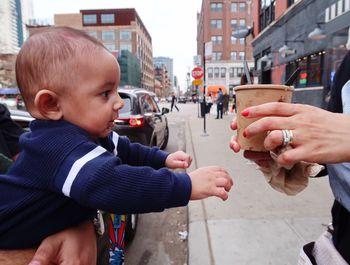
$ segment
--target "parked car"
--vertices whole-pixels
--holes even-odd
[[[180,96],[178,99],[178,103],[186,103],[187,101],[186,97],[184,96]]]
[[[167,118],[165,114],[169,112],[169,108],[163,108],[160,110],[158,105],[154,98],[154,93],[152,93],[143,89],[127,89],[119,88],[119,94],[124,101],[125,105],[120,111],[119,118],[114,121],[116,125],[114,129],[119,135],[125,135],[129,137],[130,141],[134,142],[138,142],[148,146],[157,146],[162,149],[165,149],[167,145],[169,137],[169,130]]]
[[[29,123],[34,119],[27,111],[23,110],[9,109],[12,120],[13,120],[23,128],[26,130],[29,130]]]
[[[169,130],[167,118],[165,114],[169,112],[169,108],[164,108],[160,111],[159,107],[156,101],[154,93],[141,89],[127,89],[119,88],[118,90],[119,94],[124,101],[124,107],[120,110],[118,119],[114,120],[116,125],[114,129],[118,134],[127,136],[133,142],[138,142],[148,146],[157,146],[162,149],[165,149],[167,145],[169,137]],[[131,241],[136,233],[138,218],[137,214],[127,215],[126,222],[126,233],[125,238],[127,242]]]

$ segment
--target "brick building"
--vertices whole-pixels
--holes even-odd
[[[137,56],[140,61],[141,73],[141,87],[154,92],[154,74],[152,50],[152,39],[141,19],[134,8],[128,9],[110,9],[88,10],[80,10],[80,13],[76,14],[56,14],[54,17],[54,24],[57,26],[68,26],[85,31],[92,36],[100,40],[110,51],[118,56],[118,52],[121,51],[126,50]]]
[[[251,45],[252,35],[250,34],[243,38],[236,39],[232,33],[239,29],[245,29],[251,27],[253,22],[252,17],[251,1],[235,0],[203,0],[200,13],[197,16],[197,53],[203,57],[204,43],[212,41],[212,55],[206,59],[205,63],[206,83],[209,91],[211,86],[218,86],[223,87],[232,95],[234,86],[239,85],[241,76],[243,72],[243,61],[247,60],[250,68],[254,68],[254,61],[252,55],[252,49]]]

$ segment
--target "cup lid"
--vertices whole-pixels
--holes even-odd
[[[294,87],[292,86],[281,85],[275,84],[250,84],[248,85],[240,85],[235,87],[234,90],[236,91],[241,90],[258,89],[271,89],[282,90],[293,91],[294,89]]]

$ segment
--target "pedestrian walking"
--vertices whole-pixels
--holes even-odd
[[[216,119],[223,118],[223,105],[224,97],[222,91],[222,90],[220,87],[219,90],[217,94],[216,102],[217,106],[217,115]]]
[[[177,110],[178,112],[179,110],[179,109],[176,104],[177,99],[174,93],[172,94],[171,105],[171,113],[173,109],[174,106]]]

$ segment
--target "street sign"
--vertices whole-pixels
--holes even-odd
[[[195,67],[192,71],[191,73],[193,78],[197,80],[197,79],[201,79],[203,77],[204,73],[202,68],[200,67]]]
[[[202,79],[195,79],[197,80],[193,80],[192,83],[194,86],[198,86],[202,85],[203,81]]]
[[[197,55],[193,57],[195,67],[196,66],[202,65],[201,64],[201,55]]]

